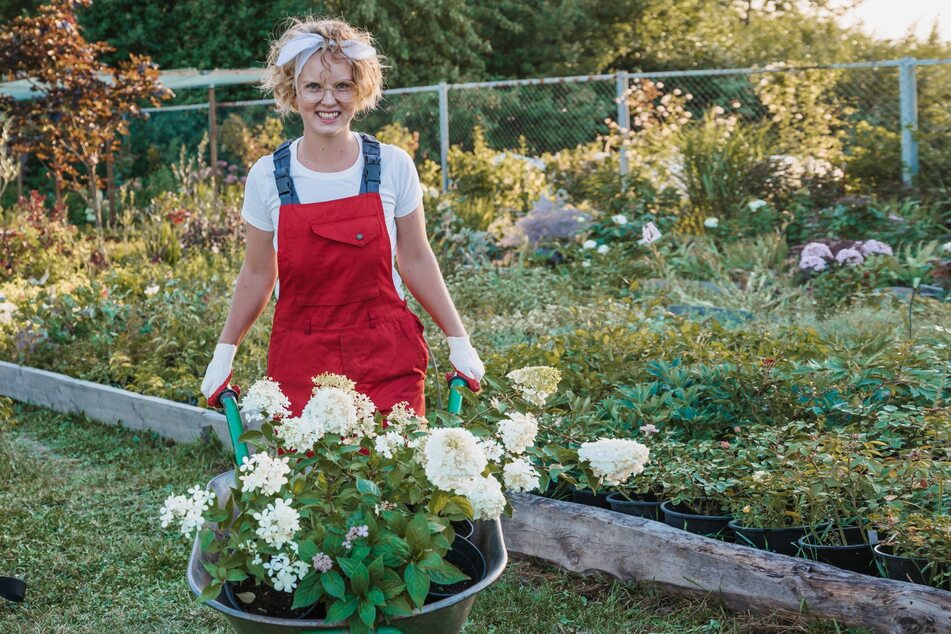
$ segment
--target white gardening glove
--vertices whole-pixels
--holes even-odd
[[[469,337],[454,337],[448,336],[447,340],[450,351],[449,359],[457,374],[466,380],[471,391],[478,392],[481,388],[480,382],[485,373],[484,365],[475,349],[471,345]]]
[[[237,349],[237,345],[219,343],[216,347],[213,357],[206,370],[201,387],[201,391],[208,401],[210,407],[219,407],[218,396],[228,387],[232,374],[232,365]]]

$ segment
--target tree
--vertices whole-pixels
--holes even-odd
[[[98,59],[112,48],[101,42],[87,42],[76,23],[75,8],[89,5],[90,0],[56,0],[40,7],[35,17],[17,17],[0,30],[0,71],[6,80],[29,79],[36,95],[34,99],[15,102],[7,99],[2,106],[8,116],[20,123],[12,145],[21,152],[32,152],[51,169],[59,204],[64,184],[78,190],[86,189],[99,227],[103,222],[98,170],[101,163],[111,161],[120,144],[121,135],[127,133],[129,117],[142,116],[139,104],[145,102],[157,105],[172,93],[158,83],[158,68],[148,57],[133,55],[116,67],[107,66]]]

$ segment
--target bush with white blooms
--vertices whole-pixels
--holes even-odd
[[[200,599],[215,599],[226,582],[253,581],[293,595],[293,608],[304,608],[322,601],[330,622],[348,621],[352,632],[367,632],[381,622],[405,615],[422,606],[432,583],[451,584],[468,578],[444,559],[456,535],[450,522],[465,520],[495,520],[511,509],[504,492],[525,492],[548,486],[549,479],[573,469],[588,483],[617,484],[642,471],[648,459],[647,448],[631,440],[605,439],[583,444],[570,441],[535,445],[551,416],[546,403],[556,391],[560,375],[556,369],[544,366],[519,369],[509,374],[510,383],[488,378],[484,382],[489,399],[466,395],[478,405],[463,418],[439,411],[432,417],[440,426],[417,415],[402,402],[384,417],[349,378],[329,373],[314,377],[313,395],[297,417],[292,415],[289,402],[277,383],[266,378],[252,385],[240,404],[244,419],[262,424],[241,437],[256,450],[238,469],[231,497],[216,503],[213,494],[193,486],[188,496],[170,495],[160,511],[162,527],[173,526],[186,536],[197,534],[204,551],[218,554],[216,563],[204,565],[212,578]]]

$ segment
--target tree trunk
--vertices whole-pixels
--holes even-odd
[[[116,190],[114,164],[114,156],[110,153],[106,159],[107,183],[106,181],[108,206],[109,210],[108,226],[115,227],[116,209]]]

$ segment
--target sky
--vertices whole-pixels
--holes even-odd
[[[841,20],[846,24],[853,24],[861,20],[868,31],[880,37],[891,39],[902,37],[913,24],[917,23],[916,32],[919,37],[926,38],[936,17],[939,19],[939,31],[944,41],[951,41],[951,0],[868,0]]]

